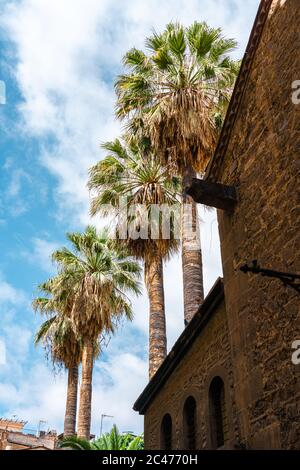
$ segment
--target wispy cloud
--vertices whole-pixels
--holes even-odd
[[[17,289],[11,284],[4,279],[0,271],[0,305],[3,304],[14,306],[25,304],[27,300],[27,296],[26,295],[22,290],[18,289]]]
[[[24,181],[31,181],[30,175],[22,169],[18,168],[20,169],[13,170],[10,175],[10,181],[8,186],[6,195],[10,198],[14,198],[19,195],[21,190],[23,180]]]
[[[50,241],[40,238],[36,237],[31,240],[31,249],[27,249],[22,251],[21,255],[30,263],[41,269],[47,273],[50,274],[54,273],[55,268],[52,262],[51,256],[54,251],[59,248],[60,244],[57,242]]]
[[[0,208],[5,216],[8,214],[13,217],[17,217],[26,213],[29,209],[29,200],[30,198],[22,196],[22,194],[26,185],[31,183],[31,177],[22,167],[15,167],[13,159],[7,158],[2,167],[2,174],[6,179],[6,190],[1,193]]]

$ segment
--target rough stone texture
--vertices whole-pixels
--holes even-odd
[[[292,364],[292,342],[300,337],[299,295],[291,289],[283,286],[280,281],[252,275],[244,275],[237,269],[243,264],[257,258],[262,266],[283,271],[299,273],[300,245],[299,205],[300,106],[292,103],[292,82],[300,78],[300,0],[275,0],[272,6],[255,59],[226,155],[218,171],[218,182],[229,185],[235,185],[238,191],[239,202],[232,216],[219,211],[219,221],[224,277],[225,297],[232,356],[239,439],[251,448],[269,448],[300,449],[300,368]]]
[[[225,447],[232,447],[236,440],[233,414],[234,403],[230,353],[225,308],[224,302],[222,302],[200,335],[196,339],[191,348],[158,394],[151,403],[145,414],[145,444],[147,449],[160,449],[160,429],[162,418],[166,412],[172,416],[173,430],[172,449],[183,449],[183,409],[185,401],[189,396],[193,396],[197,404],[197,449],[210,448],[210,441],[208,407],[208,391],[212,378],[219,375],[224,379],[226,396],[231,397],[228,401],[227,414],[230,425],[230,438]]]
[[[57,435],[47,435],[38,437],[32,435],[28,435],[21,433],[9,432],[7,437],[8,443],[12,445],[14,449],[21,447],[29,448],[32,447],[43,447],[49,450],[54,450],[57,440]]]
[[[183,448],[182,415],[184,400],[192,394],[197,402],[197,448],[211,448],[208,414],[208,390],[210,378],[219,374],[224,380],[227,411],[229,419],[230,437],[226,447],[241,446],[258,449],[300,449],[300,367],[292,364],[292,342],[300,337],[299,295],[290,288],[283,286],[279,280],[241,273],[238,267],[257,258],[262,266],[283,271],[300,272],[299,180],[300,170],[300,105],[292,104],[292,82],[300,79],[300,0],[274,0],[257,50],[227,151],[214,182],[237,186],[239,200],[232,215],[218,211],[224,279],[226,308],[219,308],[167,382],[153,400],[145,414],[145,441],[147,449],[160,449],[160,424],[165,413],[172,415],[174,431],[172,444],[174,449]]]
[[[54,450],[56,446],[57,440],[56,434],[46,434],[40,437],[28,434],[24,434],[21,432],[17,432],[0,430],[0,450],[14,450],[31,449],[35,449]]]
[[[25,434],[23,433],[26,422],[22,421],[12,420],[0,418],[0,450],[21,450],[25,449],[40,450],[54,450],[56,446],[57,440],[57,435],[55,431],[47,432],[41,432],[39,437],[29,434]]]
[[[5,450],[8,444],[7,440],[8,434],[8,432],[0,429],[0,450]]]

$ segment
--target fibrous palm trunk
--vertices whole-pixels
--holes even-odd
[[[183,175],[182,211],[182,259],[183,281],[184,307],[184,313],[185,325],[189,322],[197,311],[204,299],[203,287],[202,256],[201,249],[199,223],[197,211],[197,205],[191,197],[185,194],[185,188],[191,183],[192,178],[196,176],[193,170],[187,168]]]
[[[64,437],[74,436],[76,432],[76,423],[77,403],[78,381],[78,365],[68,368],[68,385],[67,392],[66,407],[64,425]]]
[[[165,316],[165,303],[164,296],[163,273],[163,264],[162,260],[159,256],[155,256],[149,261],[145,262],[145,282],[148,293],[149,301],[149,378],[151,379],[158,369],[165,358],[167,353],[166,323]]]
[[[80,398],[78,420],[78,437],[85,439],[90,440],[91,414],[92,388],[93,362],[93,346],[92,341],[86,340],[83,347],[82,360],[82,380],[80,388]]]

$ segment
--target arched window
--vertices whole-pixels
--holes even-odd
[[[172,419],[170,415],[166,414],[163,419],[161,425],[161,450],[172,450]]]
[[[191,396],[186,399],[184,406],[183,413],[183,424],[184,446],[184,450],[196,450],[196,400]]]
[[[225,389],[223,380],[219,377],[215,377],[212,381],[210,386],[209,393],[210,419],[212,438],[212,444],[213,448],[218,448],[224,445],[228,438],[228,425],[226,409],[225,396]]]

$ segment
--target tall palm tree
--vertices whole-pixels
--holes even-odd
[[[80,338],[76,337],[72,323],[69,317],[70,309],[67,298],[66,293],[60,289],[59,294],[56,290],[57,284],[61,284],[61,279],[56,277],[39,286],[39,289],[44,296],[36,298],[33,303],[34,309],[40,311],[41,314],[45,314],[49,317],[40,327],[36,333],[35,342],[36,345],[42,343],[46,349],[50,354],[53,363],[66,368],[68,372],[68,381],[64,427],[64,436],[74,436],[76,431],[77,396],[78,384],[78,369],[81,359],[82,350]]]
[[[197,172],[203,173],[214,149],[219,129],[240,64],[230,59],[229,54],[236,46],[236,41],[224,38],[220,28],[211,28],[205,23],[194,22],[188,29],[177,23],[169,23],[161,34],[155,33],[146,40],[147,53],[134,48],[129,51],[123,59],[124,65],[129,72],[119,76],[116,82],[117,102],[116,115],[122,119],[127,118],[127,126],[136,133],[140,128],[142,133],[148,135],[163,164],[173,163],[182,180],[182,256],[184,291],[184,312],[186,322],[190,321],[203,299],[202,258],[196,205],[191,198],[186,195],[185,188]]]
[[[75,332],[82,339],[82,378],[80,390],[80,398],[78,420],[78,438],[90,439],[92,383],[94,356],[94,346],[101,334],[114,331],[114,328],[123,316],[131,320],[133,314],[131,304],[126,293],[140,294],[138,278],[141,270],[138,264],[129,259],[124,257],[124,253],[112,248],[111,243],[107,238],[106,234],[98,235],[95,227],[88,227],[84,233],[66,234],[72,248],[63,248],[53,253],[53,260],[58,263],[59,271],[65,282],[67,281],[73,286],[69,295],[72,302],[71,319]]]
[[[152,208],[163,205],[170,207],[178,203],[178,179],[169,177],[167,168],[163,167],[151,152],[148,144],[137,143],[132,137],[129,143],[118,139],[102,146],[109,153],[103,160],[91,168],[88,186],[94,193],[91,205],[91,211],[92,215],[99,213],[103,215],[111,215],[111,211],[118,216],[113,219],[122,222],[124,203],[120,206],[121,199],[126,197],[125,208],[129,212],[125,220],[141,230],[141,236],[133,237],[127,232],[120,240],[120,226],[117,235],[119,244],[123,244],[132,256],[144,262],[144,277],[149,300],[149,377],[153,376],[167,355],[167,347],[164,292],[163,275],[163,261],[178,249],[178,242],[174,235],[174,219],[170,224],[170,232],[163,237],[162,226],[158,217],[156,229],[158,230],[156,240],[151,232],[151,223],[147,228],[147,222],[154,222]],[[146,214],[146,221],[142,218]],[[133,213],[131,208],[136,208]]]

